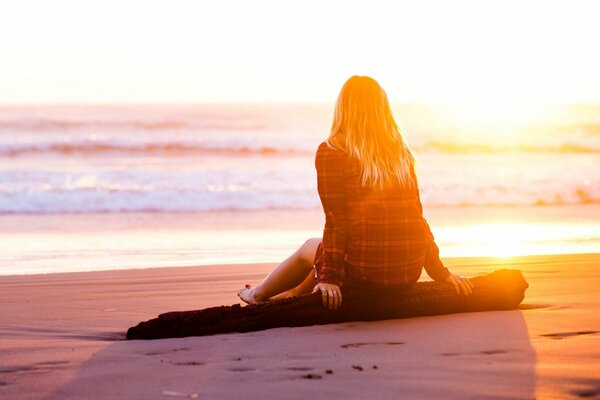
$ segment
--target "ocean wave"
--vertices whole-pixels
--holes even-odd
[[[159,213],[182,212],[279,210],[319,209],[321,205],[317,192],[302,186],[278,190],[272,184],[266,185],[262,190],[257,190],[250,185],[208,185],[198,188],[157,188],[150,184],[127,185],[105,184],[85,178],[62,185],[42,185],[38,189],[24,188],[17,190],[0,186],[0,214],[114,213],[131,212],[154,212]],[[570,190],[553,193],[522,193],[499,195],[497,189],[465,188],[459,196],[456,191],[429,189],[423,191],[422,200],[425,207],[463,208],[468,207],[512,207],[535,206],[560,206],[600,204],[600,193],[581,187],[575,187]],[[478,193],[476,200],[469,193]]]
[[[256,204],[252,205],[236,205],[228,206],[221,204],[215,204],[211,207],[183,207],[165,206],[164,204],[156,205],[136,206],[114,202],[115,199],[111,199],[111,203],[93,207],[83,204],[58,205],[54,204],[48,204],[45,208],[38,205],[35,207],[29,207],[25,205],[18,207],[11,207],[0,210],[0,215],[20,214],[27,215],[77,214],[93,214],[142,213],[175,213],[228,211],[232,212],[243,211],[282,211],[309,210],[320,209],[319,205],[308,207],[303,205],[286,207],[281,205],[272,205],[266,204],[262,206]],[[452,209],[462,209],[472,207],[522,207],[533,206],[537,207],[554,206],[568,206],[600,204],[600,200],[590,202],[584,202],[580,203],[576,202],[559,202],[555,203],[543,201],[533,204],[507,204],[495,203],[486,205],[470,203],[466,203],[452,206],[446,205],[429,205],[429,207],[438,207]]]
[[[0,213],[50,213],[189,212],[219,210],[307,209],[320,207],[313,160],[318,144],[326,138],[327,123],[314,123],[318,115],[312,112],[297,115],[288,108],[260,109],[208,107],[192,108],[81,108],[66,106],[62,108],[0,108]],[[559,126],[554,122],[543,123],[533,131],[493,133],[478,135],[479,131],[464,132],[458,127],[448,127],[444,120],[428,118],[407,128],[407,139],[419,159],[418,171],[422,202],[427,207],[511,206],[560,206],[574,204],[596,204],[600,202],[600,178],[597,171],[600,155],[600,139],[595,108],[583,118],[569,117]]]
[[[419,150],[432,150],[447,153],[457,154],[480,153],[502,153],[511,152],[534,153],[600,153],[600,147],[589,146],[576,143],[559,143],[555,145],[535,145],[529,144],[507,145],[503,146],[485,143],[464,143],[433,141],[429,141],[423,145],[411,146]]]
[[[263,144],[259,142],[237,143],[208,144],[186,141],[174,141],[135,143],[137,142],[84,140],[79,142],[21,143],[0,144],[0,155],[9,157],[50,154],[63,155],[89,155],[110,153],[128,155],[135,155],[156,154],[160,155],[183,154],[206,154],[239,156],[252,155],[279,155],[283,156],[294,155],[313,156],[315,150],[290,146],[282,146]],[[583,153],[600,154],[600,147],[591,146],[574,143],[564,143],[553,146],[534,145],[500,146],[482,143],[457,143],[430,141],[426,143],[412,145],[413,150],[417,152],[437,152],[453,154],[520,153],[570,153],[579,154]]]
[[[29,132],[50,132],[72,130],[82,129],[91,130],[113,129],[142,130],[157,130],[180,129],[190,127],[186,121],[134,121],[105,121],[99,120],[39,119],[24,119],[22,120],[0,120],[0,131]]]
[[[37,144],[25,143],[0,145],[0,155],[11,157],[25,155],[47,154],[70,155],[89,155],[107,153],[113,153],[129,155],[160,154],[184,154],[247,155],[308,155],[313,153],[304,149],[284,148],[278,148],[273,146],[229,145],[214,146],[201,144],[181,142],[143,143],[125,143],[86,141],[75,143],[47,143]]]
[[[32,119],[0,120],[0,132],[30,132],[34,133],[84,131],[84,132],[111,131],[143,132],[193,130],[213,130],[224,131],[239,130],[252,131],[264,129],[264,124],[251,121],[239,120],[228,118],[217,118],[197,119],[193,118],[145,120],[143,119],[121,120],[79,119]]]

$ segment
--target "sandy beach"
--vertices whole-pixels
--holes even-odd
[[[600,254],[496,258],[450,258],[443,260],[453,272],[472,276],[503,268],[519,268],[530,285],[520,310],[476,313],[371,322],[359,322],[297,328],[282,328],[246,334],[232,334],[151,341],[124,341],[126,328],[167,311],[196,309],[237,302],[236,291],[244,282],[256,283],[273,265],[265,264],[187,267],[0,277],[0,399],[71,399],[250,398],[358,398],[463,399],[472,398],[533,399],[595,398],[600,396],[600,298],[598,294]]]
[[[300,4],[279,1],[67,2],[3,2],[0,37],[11,38],[1,45],[0,89],[0,400],[122,400],[450,399],[600,399],[600,65],[598,50],[600,2],[362,1],[304,1]],[[203,313],[170,314],[156,323],[172,337],[175,319],[184,336],[190,316],[236,315],[222,324],[202,322],[201,329],[245,324],[249,327],[283,325],[290,319],[330,321],[317,296],[244,310],[237,293],[247,284],[256,285],[283,260],[290,260],[272,278],[273,288],[290,287],[298,266],[316,264],[320,289],[347,305],[334,324],[156,340],[126,340],[127,330],[164,313],[230,306]],[[420,285],[407,296],[394,290],[363,307],[372,297],[337,287],[341,262],[350,262],[375,283],[394,284],[413,280],[426,247],[423,263],[440,280],[440,258],[453,274],[475,277],[503,269],[519,270],[529,285],[521,305],[509,311],[505,297],[521,298],[524,282],[514,270],[478,280],[471,302],[453,296],[450,286],[463,278],[449,276],[446,283]],[[304,245],[311,238],[323,239],[324,257],[316,260]],[[374,321],[349,321],[356,310],[363,319],[385,315],[430,315]],[[436,315],[432,313],[475,309],[504,310]],[[246,296],[263,301],[260,290]],[[432,232],[440,257],[429,244]],[[420,281],[430,281],[424,269]]]

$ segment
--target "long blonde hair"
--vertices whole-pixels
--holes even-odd
[[[414,167],[415,159],[410,149],[403,139],[392,114],[386,93],[376,81],[368,76],[354,76],[348,79],[343,86],[338,97],[335,108],[333,122],[327,143],[332,147],[346,151],[350,156],[358,160],[361,168],[362,186],[382,189],[395,183],[399,183],[404,186],[410,186],[414,184],[411,172]]]

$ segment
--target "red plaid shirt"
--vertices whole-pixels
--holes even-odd
[[[318,189],[326,218],[323,236],[323,256],[316,270],[318,282],[335,284],[341,286],[348,274],[352,273],[365,281],[379,284],[392,285],[414,282],[419,279],[423,266],[433,280],[444,280],[451,274],[443,265],[439,257],[439,251],[428,224],[422,214],[422,207],[417,186],[406,188],[399,185],[381,190],[361,186],[359,163],[345,152],[331,148],[324,142],[318,147],[315,162],[318,180]],[[415,183],[416,179],[412,170]]]

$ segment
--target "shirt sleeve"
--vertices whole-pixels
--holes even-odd
[[[435,281],[443,281],[451,275],[450,271],[444,266],[439,256],[439,249],[435,241],[429,225],[423,215],[422,203],[421,203],[416,175],[413,168],[411,171],[414,182],[416,186],[417,194],[417,205],[423,221],[427,236],[430,239],[427,244],[424,265],[424,267],[428,275]]]
[[[324,254],[322,266],[317,272],[317,282],[322,283],[328,283],[341,286],[345,273],[345,265],[344,261],[347,236],[347,223],[343,172],[346,166],[347,156],[342,151],[329,148],[326,143],[322,143],[317,151],[315,162],[317,173],[318,192],[322,203],[326,218],[323,236],[323,250]]]

